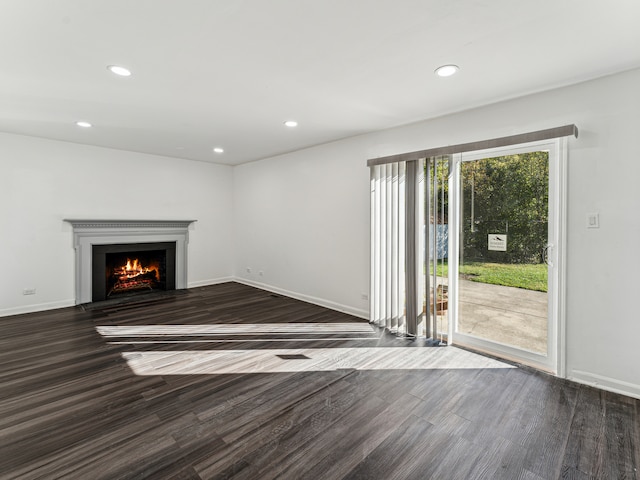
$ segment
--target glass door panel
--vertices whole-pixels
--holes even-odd
[[[450,301],[455,301],[454,335],[455,343],[472,346],[495,354],[552,370],[556,370],[556,317],[553,305],[554,267],[550,257],[557,229],[555,225],[553,178],[554,174],[555,148],[552,144],[491,151],[487,153],[465,154],[457,158],[455,190],[452,194],[457,227],[450,259],[456,258],[457,264],[448,270],[456,276],[450,282],[455,284]]]
[[[548,195],[549,175],[548,152],[539,151],[463,162],[461,166],[461,232],[459,274],[459,312],[458,331],[485,339],[542,354],[547,353],[547,306],[548,271],[545,257],[548,243]]]

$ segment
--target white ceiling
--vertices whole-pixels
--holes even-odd
[[[346,137],[421,120],[640,66],[640,0],[119,0],[0,0],[0,131],[134,151],[234,165]],[[433,75],[435,68],[450,62],[462,67],[457,76],[445,79]],[[130,78],[117,77],[105,69],[111,64],[125,65],[134,72]],[[74,125],[77,120],[90,121],[95,127],[85,130]],[[293,130],[282,125],[286,119],[296,119],[300,125]],[[214,146],[223,146],[225,154],[213,154]]]

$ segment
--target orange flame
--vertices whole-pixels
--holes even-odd
[[[129,278],[152,271],[150,268],[142,266],[140,262],[137,258],[132,261],[131,259],[127,258],[127,263],[123,266],[116,273],[124,277]]]

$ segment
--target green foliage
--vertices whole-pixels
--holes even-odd
[[[462,193],[462,234],[463,258],[504,263],[542,263],[544,251],[547,242],[548,220],[548,183],[549,173],[547,152],[540,151],[529,153],[498,157],[461,163]],[[507,252],[488,251],[488,235],[493,233],[507,234],[508,238]]]
[[[437,201],[437,209],[439,217],[438,222],[441,223],[447,223],[442,221],[441,215],[444,212],[445,217],[448,217],[449,198],[448,197],[449,187],[448,183],[449,179],[449,171],[448,156],[440,157],[436,165],[435,172],[438,192]],[[433,180],[434,170],[433,165],[425,167],[425,178],[429,178],[429,188],[432,196],[433,194]],[[427,169],[430,170],[427,176]],[[433,197],[429,200],[433,201]],[[429,212],[432,216],[432,211]]]

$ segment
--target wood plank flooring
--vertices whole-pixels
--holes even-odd
[[[88,309],[77,307],[0,319],[0,478],[5,479],[430,479],[637,479],[640,460],[640,401],[565,381],[452,347],[430,347],[419,341],[392,337],[351,316],[234,283],[227,283],[165,296],[153,303],[145,300]]]

